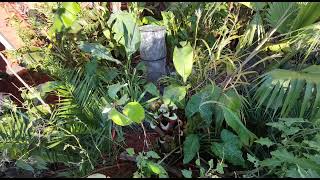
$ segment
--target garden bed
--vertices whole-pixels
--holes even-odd
[[[29,16],[18,16],[10,23],[16,26],[23,21],[27,24],[24,31],[18,31],[25,44],[16,50],[4,52],[10,60],[7,66],[0,58],[0,100],[6,95],[10,96],[1,109],[0,120],[0,154],[3,158],[0,162],[1,172],[0,177],[119,177],[208,177],[320,177],[319,156],[320,79],[319,26],[320,20],[319,3],[260,2],[170,3],[127,3],[127,7],[113,6],[106,2],[90,3],[63,2],[59,3],[40,3],[21,11]],[[152,64],[162,62],[161,66],[151,70]],[[7,73],[9,65],[17,74]],[[157,35],[156,30],[162,30],[161,35]],[[18,67],[21,63],[24,67],[21,71]],[[150,77],[158,72],[161,76]],[[146,31],[149,26],[155,29]],[[0,4],[10,6],[14,4]]]

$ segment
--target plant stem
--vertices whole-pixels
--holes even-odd
[[[142,127],[144,134],[145,138],[144,141],[145,145],[146,144],[148,150],[149,148],[148,141],[147,140],[147,136],[145,128],[143,124],[143,123],[142,121],[141,126]]]
[[[0,55],[3,60],[4,60],[7,65],[8,68],[21,83],[33,94],[34,94],[39,101],[44,105],[47,111],[51,114],[52,112],[48,104],[44,102],[44,101],[40,96],[40,95],[33,90],[17,73],[12,69],[8,61],[2,53],[0,51]]]

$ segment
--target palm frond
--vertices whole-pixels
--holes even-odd
[[[272,107],[274,116],[276,112],[281,109],[280,114],[281,117],[288,117],[293,110],[294,106],[299,106],[300,111],[299,113],[299,117],[309,117],[314,118],[317,116],[320,103],[320,66],[314,65],[299,71],[295,71],[280,69],[276,69],[264,75],[263,79],[261,80],[261,84],[258,88],[254,96],[258,103],[258,108],[262,105],[266,106],[266,110]]]
[[[279,21],[282,17],[284,12],[286,12],[287,9],[288,11],[288,17],[284,22],[277,30],[277,32],[282,33],[287,33],[290,29],[291,25],[294,20],[295,16],[293,13],[294,12],[297,10],[297,5],[292,3],[293,2],[272,2],[274,3],[269,3],[269,8],[266,16],[266,20],[269,24],[272,27],[276,27]]]
[[[299,11],[292,25],[291,30],[292,31],[305,27],[312,24],[318,20],[319,20],[320,16],[320,10],[319,12],[320,4],[320,3],[316,2],[309,2],[306,4],[300,4],[299,7]]]

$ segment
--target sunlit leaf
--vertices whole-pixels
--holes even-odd
[[[112,108],[108,114],[109,119],[110,119],[116,124],[122,126],[126,126],[131,124],[132,123],[134,122],[132,121],[127,117],[123,115],[123,114],[119,112],[114,108]]]
[[[192,71],[193,61],[193,48],[192,48],[190,43],[187,43],[186,45],[181,48],[175,47],[173,54],[173,60],[174,66],[179,75],[182,77],[184,82],[186,82],[188,78]]]
[[[131,102],[129,103],[125,106],[123,111],[124,115],[125,115],[132,121],[137,122],[135,123],[140,123],[144,120],[145,116],[145,112],[143,108],[140,104],[141,103],[135,102]]]

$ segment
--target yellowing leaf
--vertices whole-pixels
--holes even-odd
[[[131,124],[132,122],[131,120],[119,112],[114,108],[112,108],[110,112],[108,114],[109,119],[110,119],[116,124],[121,126],[125,126]]]
[[[145,113],[143,107],[139,104],[141,103],[135,102],[131,102],[129,103],[125,106],[123,111],[124,115],[126,115],[130,120],[135,122],[137,123],[141,123],[145,117]]]
[[[186,82],[188,78],[192,71],[193,61],[193,50],[189,42],[184,47],[180,48],[175,47],[173,54],[173,60],[174,66],[179,75],[182,76],[184,82]]]

